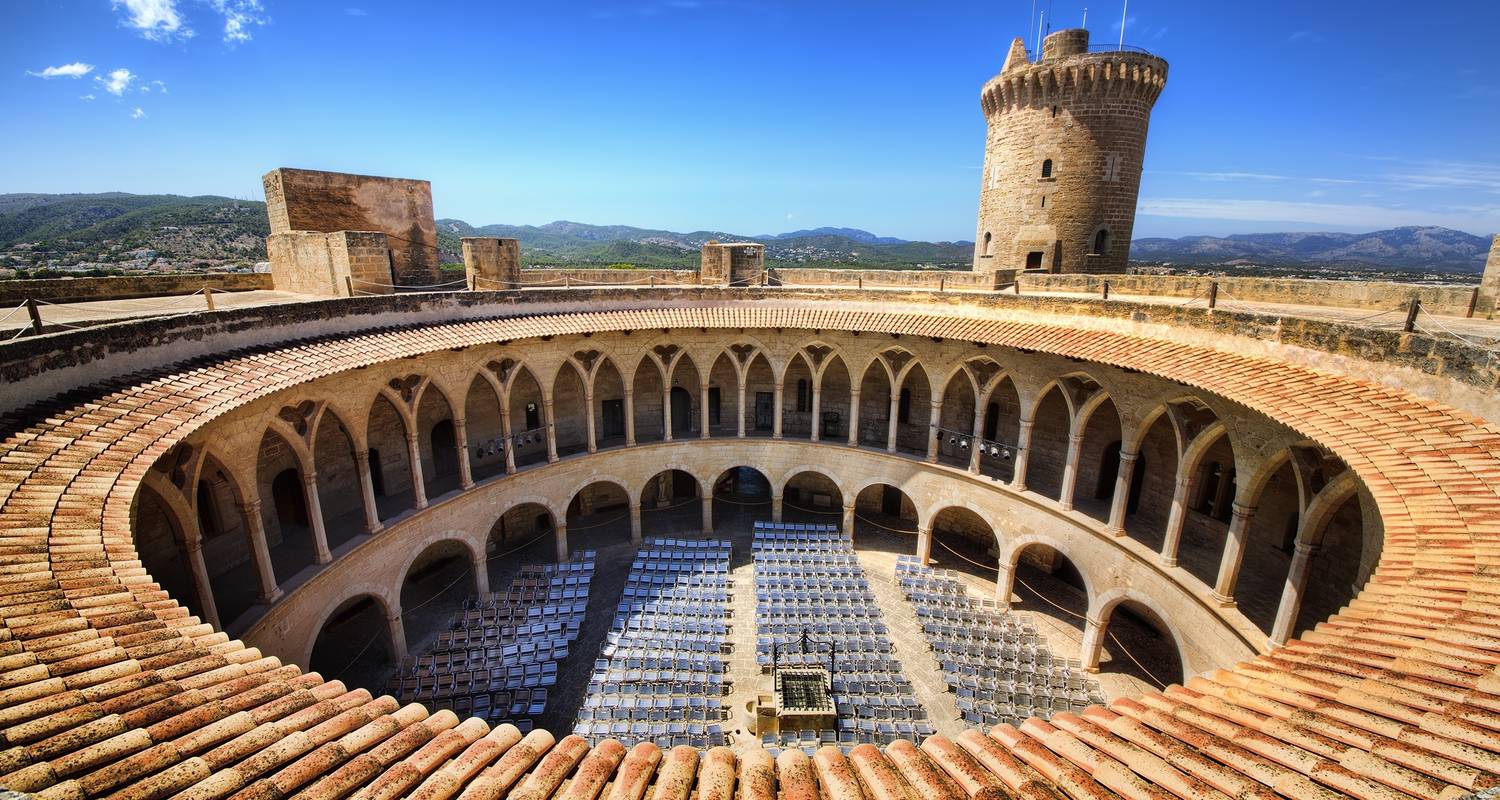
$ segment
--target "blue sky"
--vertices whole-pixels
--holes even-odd
[[[860,227],[905,239],[972,239],[984,135],[978,88],[1000,68],[1010,41],[1030,28],[1033,0],[943,3],[732,0],[628,0],[624,2],[378,2],[374,0],[0,0],[1,192],[153,192],[261,197],[260,175],[274,166],[293,166],[430,179],[438,214],[474,222],[543,223],[558,219],[684,230],[716,229],[751,235],[827,225]],[[1170,80],[1153,116],[1136,236],[1318,229],[1371,230],[1405,224],[1444,225],[1483,235],[1500,231],[1500,80],[1492,64],[1500,2],[1131,0],[1125,39],[1170,60]],[[1080,25],[1085,7],[1096,42],[1118,40],[1122,7],[1118,0],[1037,0],[1056,28]]]

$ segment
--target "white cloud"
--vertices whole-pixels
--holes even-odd
[[[1412,225],[1433,225],[1471,231],[1489,231],[1500,229],[1500,205],[1412,208],[1353,204],[1271,200],[1204,198],[1147,198],[1140,201],[1139,213],[1147,216],[1256,222],[1282,222],[1366,230]]]
[[[47,79],[59,77],[66,77],[75,79],[83,77],[94,70],[94,66],[80,62],[73,63],[57,66],[49,66],[39,72],[27,71],[28,75]]]
[[[154,80],[150,83],[158,91],[163,94],[167,94],[167,90],[165,85],[162,81],[158,80]]]
[[[122,96],[137,76],[128,69],[124,68],[118,68],[108,73],[108,76],[96,76],[95,80],[99,83],[104,90],[117,96]]]
[[[345,14],[351,16],[356,16],[360,17],[367,16],[367,12],[364,8],[351,7],[343,9]]]
[[[80,99],[86,101],[92,101],[96,99],[96,96],[91,93],[80,96]]]
[[[1314,31],[1306,30],[1299,30],[1289,35],[1287,42],[1295,44],[1300,43],[1319,43],[1324,41],[1324,36]]]
[[[177,6],[176,0],[111,0],[111,7],[125,10],[124,24],[139,31],[144,38],[155,41],[170,41],[175,38],[190,38],[194,32],[187,26]]]
[[[146,114],[142,108],[136,106],[131,113],[131,119],[138,120],[146,118]]]
[[[252,38],[249,28],[264,25],[267,21],[263,14],[264,10],[259,0],[205,0],[212,8],[224,18],[223,39],[226,43],[233,45],[248,41]]]

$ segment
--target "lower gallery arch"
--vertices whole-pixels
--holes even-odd
[[[1033,538],[1013,544],[1009,556],[1002,562],[1009,567],[1008,573],[1002,573],[996,593],[1003,603],[1008,599],[1013,610],[1032,612],[1040,631],[1048,640],[1054,652],[1079,652],[1093,593],[1088,578],[1070,558],[1051,540]]]
[[[1205,585],[1212,588],[1216,583],[1232,517],[1238,479],[1233,450],[1226,432],[1220,435],[1201,457],[1189,482],[1181,534],[1176,556],[1180,565]],[[1295,491],[1294,478],[1288,485]]]
[[[336,606],[319,629],[307,662],[309,670],[318,671],[326,680],[343,680],[348,686],[381,687],[403,656],[393,640],[390,613],[383,601],[373,594],[359,594]]]
[[[1141,683],[1143,688],[1161,689],[1173,684],[1181,684],[1190,669],[1178,638],[1162,614],[1147,600],[1133,596],[1118,596],[1103,603],[1103,607],[1089,624],[1091,628],[1097,623],[1097,632],[1085,637],[1083,659],[1085,668],[1096,669],[1102,674],[1118,674],[1128,676]]]
[[[864,487],[856,495],[854,505],[854,543],[857,549],[874,549],[907,554],[915,554],[917,547],[917,532],[920,513],[911,497],[898,487],[883,483],[875,483]]]
[[[475,559],[467,543],[457,539],[443,539],[429,545],[415,557],[404,572],[400,588],[401,623],[405,631],[407,653],[426,649],[439,631],[445,629],[452,614],[462,607],[464,600],[479,592],[482,587],[476,583]]]
[[[1321,531],[1311,531],[1300,545],[1309,551],[1305,577],[1293,575],[1304,587],[1289,638],[1295,638],[1338,612],[1358,594],[1368,579],[1367,551],[1372,547],[1378,551],[1380,544],[1375,526],[1368,524],[1364,508],[1365,492],[1353,490],[1331,513]]]
[[[768,478],[756,468],[747,466],[737,466],[726,470],[717,477],[712,486],[712,508],[714,529],[718,534],[727,536],[740,532],[749,532],[756,520],[772,520],[776,513],[773,503],[772,486]]]
[[[993,527],[978,513],[963,506],[948,506],[933,515],[931,523],[932,546],[930,552],[932,563],[936,566],[965,572],[987,580],[995,580],[998,564],[998,547]]]
[[[630,507],[632,498],[622,482],[611,480],[596,480],[579,489],[572,497],[566,510],[567,537],[570,550],[595,549],[630,541],[633,535]]]
[[[554,536],[557,521],[549,508],[542,503],[526,501],[515,504],[502,513],[493,524],[486,539],[485,558],[490,587],[501,587],[516,563],[551,560],[555,552]]]
[[[844,497],[837,483],[831,478],[818,471],[804,470],[795,473],[785,481],[782,491],[782,519],[786,522],[828,524],[842,524],[844,503]]]
[[[641,507],[642,533],[644,537],[702,533],[712,529],[712,519],[705,511],[698,480],[691,474],[681,469],[667,469],[646,480],[640,499]]]

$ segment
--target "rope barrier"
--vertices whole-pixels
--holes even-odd
[[[4,322],[21,310],[25,308],[26,305],[24,301],[2,317],[0,317],[0,323]]]
[[[461,279],[442,283],[426,285],[408,285],[390,284],[356,278],[352,278],[351,280],[358,283],[386,288],[407,289],[432,289],[463,284],[467,285],[467,279]]]

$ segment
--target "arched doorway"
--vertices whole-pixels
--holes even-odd
[[[641,497],[642,532],[644,537],[702,533],[704,519],[702,502],[697,479],[683,470],[669,469],[654,476],[646,482]]]
[[[985,402],[980,435],[988,444],[980,460],[980,470],[982,474],[1007,482],[1014,479],[1015,461],[1019,454],[1020,410],[1020,398],[1014,383],[1008,376],[1001,376],[990,390]]]
[[[699,406],[696,398],[702,385],[699,370],[690,356],[683,354],[677,360],[671,371],[670,391],[671,429],[673,438],[679,439],[697,435],[701,431],[698,415]]]
[[[554,561],[556,553],[554,539],[555,519],[547,507],[535,502],[523,502],[508,508],[493,524],[486,540],[486,560],[490,587],[504,586],[519,564]]]
[[[323,515],[328,547],[333,551],[360,532],[367,532],[363,494],[357,462],[358,457],[352,436],[341,419],[325,408],[318,421],[314,436],[313,455],[317,478],[319,505]]]
[[[866,549],[908,554],[916,553],[918,512],[913,500],[899,488],[890,484],[876,483],[863,488],[855,497],[855,521],[853,541],[856,549]]]
[[[671,407],[672,433],[674,438],[685,438],[693,432],[693,409],[692,396],[685,387],[675,386],[670,391]]]
[[[803,471],[795,474],[788,479],[783,489],[783,522],[841,525],[842,510],[844,501],[842,493],[834,480],[819,472]]]
[[[602,449],[624,445],[626,440],[626,413],[624,401],[624,383],[620,372],[611,359],[605,358],[596,371],[594,381],[594,397],[596,420],[596,447]]]
[[[580,489],[571,499],[566,512],[566,520],[570,548],[575,551],[582,549],[601,550],[611,545],[629,541],[631,537],[630,496],[626,487],[612,481],[596,481]]]
[[[325,680],[340,680],[350,687],[366,687],[375,692],[385,685],[396,665],[396,650],[390,638],[390,626],[384,604],[371,595],[359,595],[342,602],[325,621],[316,638],[308,665],[310,670],[318,672]]]
[[[1057,633],[1074,643],[1080,643],[1091,598],[1087,580],[1074,562],[1058,549],[1044,543],[1031,543],[1013,554],[1012,609],[1031,612],[1037,617],[1044,635],[1051,631],[1054,649],[1060,647]]]
[[[1071,418],[1071,410],[1060,385],[1053,385],[1034,408],[1025,481],[1027,488],[1039,495],[1060,500],[1064,471],[1068,453]]]
[[[505,443],[499,397],[494,387],[486,377],[479,375],[472,380],[464,404],[471,474],[476,481],[505,472]]]
[[[423,390],[417,409],[416,418],[417,429],[421,434],[419,441],[423,470],[424,491],[429,500],[460,488],[460,481],[455,429],[450,404],[442,392],[435,385],[429,384]]]
[[[966,507],[950,506],[939,511],[932,519],[932,536],[931,561],[936,566],[961,571],[993,583],[997,573],[999,550],[993,527],[978,513]]]
[[[539,382],[527,366],[517,366],[515,375],[511,378],[508,407],[511,430],[510,444],[514,452],[514,460],[517,467],[547,461],[547,443],[542,392]]]
[[[426,547],[409,565],[402,580],[400,600],[408,653],[415,653],[428,649],[439,631],[447,629],[449,621],[455,612],[462,608],[464,600],[474,595],[478,589],[474,572],[473,557],[464,542],[450,539],[434,543]]]
[[[553,428],[559,456],[587,452],[587,401],[584,377],[570,360],[559,367],[553,384]]]
[[[317,554],[310,523],[300,462],[291,444],[275,432],[268,430],[263,436],[258,450],[256,475],[261,503],[262,524],[277,584],[285,584],[300,572],[316,563]]]
[[[369,448],[367,456],[379,516],[383,521],[415,507],[415,501],[404,419],[386,396],[382,394],[375,399],[368,420],[366,437]]]
[[[1160,689],[1184,681],[1184,669],[1180,647],[1167,622],[1145,604],[1132,599],[1124,599],[1115,605],[1100,622],[1103,628],[1098,669],[1101,674],[1123,674],[1135,679],[1143,689]]]
[[[773,515],[771,484],[764,474],[754,468],[746,466],[738,466],[729,469],[719,475],[712,486],[714,531],[718,534],[727,536],[732,533],[749,532],[755,521],[771,520]]]
[[[1077,510],[1104,523],[1108,519],[1120,463],[1120,447],[1122,436],[1119,415],[1112,400],[1106,397],[1094,405],[1085,405],[1086,420],[1081,428],[1082,437],[1079,443],[1077,474],[1072,502]]]

